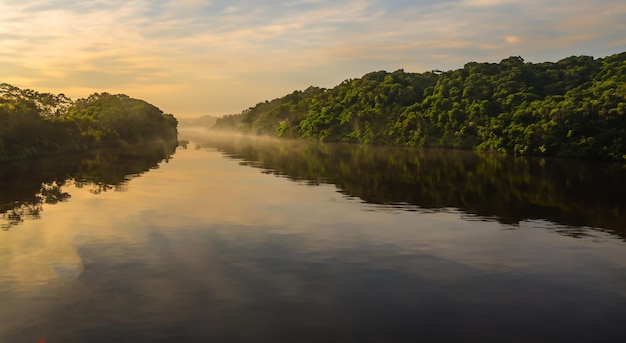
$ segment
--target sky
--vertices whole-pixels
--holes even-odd
[[[347,79],[357,78],[377,70],[417,72],[458,69],[468,62],[497,62],[510,56],[520,56],[528,62],[554,62],[571,55],[589,55],[597,58],[626,51],[626,0],[295,0],[291,1],[255,0],[0,0],[0,81],[41,92],[63,93],[75,100],[97,92],[121,93],[150,102],[165,112],[180,117],[234,114],[262,102],[313,86],[332,88]]]

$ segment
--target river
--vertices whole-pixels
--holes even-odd
[[[618,164],[547,159],[517,158],[450,150],[421,150],[236,137],[220,137],[200,130],[180,129],[184,144],[49,158],[0,166],[0,327],[0,342],[243,342],[542,342],[626,342],[626,169]]]

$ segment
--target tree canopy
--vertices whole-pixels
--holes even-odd
[[[91,149],[141,143],[158,139],[177,140],[177,121],[172,114],[165,114],[158,108],[142,100],[134,99],[122,94],[114,95],[106,93],[94,94],[87,98],[74,101],[62,94],[41,93],[27,89],[23,89],[4,83],[0,87],[0,160],[21,159],[35,156],[55,154],[72,151],[83,151]]]
[[[218,129],[231,129],[250,133],[328,141],[396,145],[418,147],[439,147],[471,149],[517,155],[551,156],[622,161],[626,160],[626,52],[598,59],[588,56],[571,56],[556,62],[531,63],[516,55],[495,63],[470,62],[460,69],[442,72],[409,73],[402,70],[392,72],[380,71],[369,73],[358,79],[347,80],[331,89],[311,87],[303,91],[296,91],[284,97],[261,103],[240,113],[220,118],[214,127]]]

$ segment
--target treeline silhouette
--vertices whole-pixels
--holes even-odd
[[[34,156],[50,155],[68,152],[76,152],[99,148],[120,146],[126,144],[135,144],[157,140],[177,141],[177,121],[172,114],[165,114],[158,108],[142,100],[134,99],[122,94],[114,95],[106,93],[96,93],[86,98],[74,101],[62,94],[41,93],[27,89],[23,89],[4,83],[0,87],[0,161],[30,158]]]
[[[462,69],[440,72],[410,73],[400,70],[391,73],[383,71],[372,72],[358,79],[347,80],[332,89],[311,87],[303,91],[296,91],[284,97],[260,103],[237,114],[219,118],[214,128],[235,130],[249,133],[324,141],[379,144],[415,147],[437,147],[471,149],[482,151],[496,151],[507,154],[626,161],[626,52],[598,59],[588,56],[572,56],[556,62],[534,63],[525,62],[521,57],[510,57],[498,63],[467,63]]]

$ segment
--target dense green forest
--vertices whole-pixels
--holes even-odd
[[[0,86],[0,161],[71,152],[84,151],[96,148],[113,147],[148,142],[159,139],[171,141],[177,139],[177,120],[170,114],[165,114],[158,108],[146,102],[120,94],[97,93],[85,98],[74,101],[62,94],[41,93],[27,89],[21,89],[3,82]]]
[[[213,128],[236,130],[249,133],[337,142],[347,142],[422,147],[437,147],[471,149],[518,155],[549,156],[626,161],[626,52],[598,59],[588,56],[572,56],[556,62],[532,63],[526,62],[520,57],[510,57],[498,63],[468,63],[461,69],[442,72],[409,73],[402,70],[391,72],[380,71],[367,74],[361,78],[348,80],[331,89],[311,87],[303,91],[296,91],[284,97],[260,103],[238,114],[226,116],[218,120]]]

